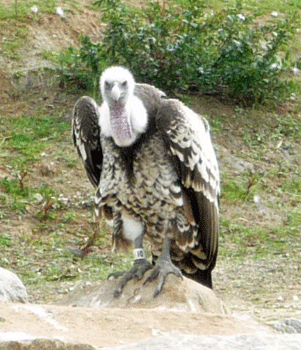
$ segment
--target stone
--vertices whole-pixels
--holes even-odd
[[[66,343],[62,341],[54,339],[35,339],[31,340],[17,341],[11,340],[13,341],[8,341],[0,342],[0,350],[56,350],[92,350],[96,349],[93,346],[85,344],[80,344]]]
[[[288,319],[283,322],[275,324],[274,327],[277,331],[284,333],[289,333],[291,334],[296,333],[300,333],[301,335],[301,321],[300,319],[290,318],[292,319]]]
[[[294,350],[301,349],[301,336],[297,335],[286,335],[264,334],[249,334],[229,336],[199,336],[184,334],[178,334],[176,335],[169,335],[154,337],[150,339],[142,341],[136,344],[129,345],[111,348],[106,347],[101,350],[158,350],[156,349],[165,350],[200,350],[252,350]]]
[[[87,286],[68,295],[68,304],[74,306],[96,308],[142,308],[178,311],[198,312],[220,314],[228,314],[229,310],[221,299],[218,298],[212,290],[202,285],[187,278],[181,279],[173,275],[169,275],[162,291],[157,298],[153,297],[156,286],[156,281],[143,285],[143,280],[139,281],[129,281],[119,298],[113,298],[113,290],[118,280],[117,279],[101,281],[96,285]],[[62,302],[66,305],[66,300]]]
[[[28,301],[28,297],[26,289],[24,285],[17,275],[10,271],[0,267],[0,302],[20,302],[24,303]]]

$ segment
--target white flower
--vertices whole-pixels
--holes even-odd
[[[61,18],[65,18],[65,14],[63,9],[61,8],[63,7],[57,7],[56,10],[56,14],[60,16]]]
[[[37,14],[39,10],[37,6],[32,6],[31,9],[32,13],[34,13],[36,15]]]
[[[292,69],[293,74],[297,75],[298,73],[299,75],[300,71],[298,68],[295,67],[293,68]]]
[[[238,14],[237,17],[242,21],[243,21],[247,18],[242,14]]]
[[[258,204],[259,202],[260,204],[261,198],[261,197],[257,195],[255,195],[254,198],[254,203]]]
[[[274,11],[270,14],[274,17],[278,17],[279,16],[278,12]]]

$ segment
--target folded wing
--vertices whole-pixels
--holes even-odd
[[[184,270],[192,272],[198,269],[202,271],[207,270],[210,272],[214,268],[218,249],[219,219],[219,210],[218,205],[220,190],[219,173],[217,161],[211,140],[208,122],[177,100],[170,99],[164,101],[158,113],[156,122],[158,128],[162,133],[167,150],[171,155],[182,187],[186,205],[186,213],[192,213],[195,221],[198,226],[198,230],[196,240],[196,245],[190,249],[188,254],[183,254],[183,259],[177,264]]]
[[[99,107],[96,102],[91,98],[83,95],[76,103],[74,107],[72,123],[72,137],[78,153],[83,162],[88,178],[94,187],[98,186],[101,174],[103,155],[100,142],[100,128],[98,123],[99,117]]]

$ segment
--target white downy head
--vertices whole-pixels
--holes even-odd
[[[133,76],[130,71],[122,67],[113,66],[106,69],[101,76],[100,81],[100,86],[101,92],[104,102],[101,108],[101,114],[100,125],[103,133],[107,136],[113,137],[115,143],[121,147],[127,147],[134,143],[140,133],[145,131],[147,124],[147,116],[146,111],[142,103],[134,94],[135,82]],[[144,126],[141,128],[141,122]]]
[[[130,71],[122,67],[113,66],[106,69],[101,76],[100,81],[100,86],[101,92],[103,99],[107,102],[109,106],[114,106],[114,104],[125,105],[129,98],[133,95],[135,84],[134,79]]]

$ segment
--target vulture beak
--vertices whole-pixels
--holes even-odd
[[[112,99],[116,101],[117,102],[120,98],[121,94],[121,90],[119,88],[117,84],[115,84],[112,89],[111,91],[111,95]]]

